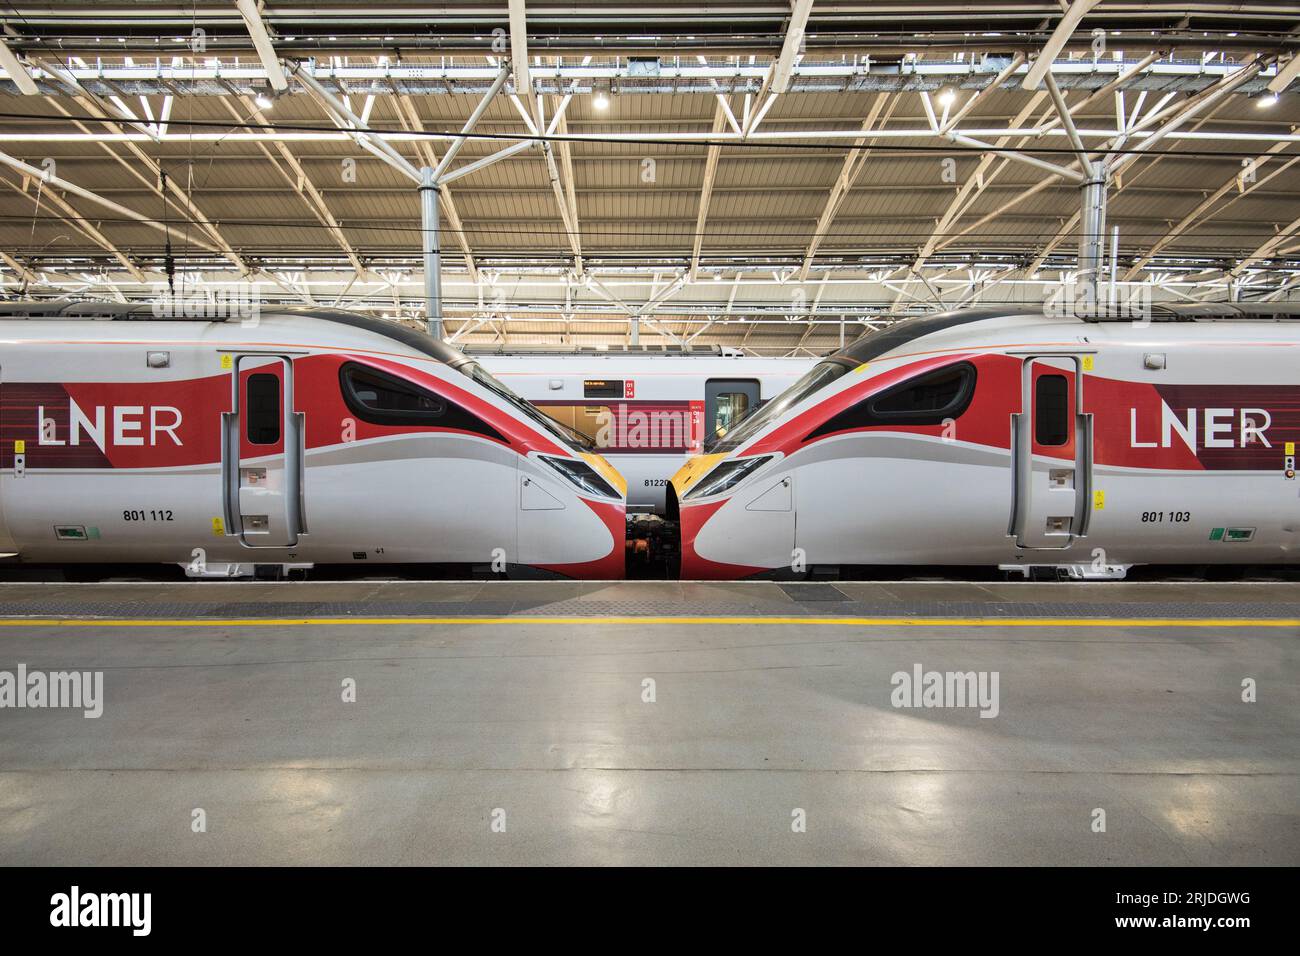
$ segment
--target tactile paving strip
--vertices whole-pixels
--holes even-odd
[[[958,617],[1167,618],[1300,618],[1300,602],[1093,602],[853,601],[842,595],[839,599],[820,598],[790,601],[721,602],[605,601],[579,599],[552,602],[526,601],[472,601],[466,602],[404,601],[314,602],[264,601],[260,602],[46,601],[0,601],[0,617],[62,617],[200,619],[387,617],[573,617],[597,619],[611,617],[829,617]]]

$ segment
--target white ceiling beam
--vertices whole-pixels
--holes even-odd
[[[286,168],[277,163],[266,146],[261,147],[266,157],[285,179],[288,184],[330,234],[358,273],[363,273],[365,269],[319,191],[315,187],[305,169],[286,144],[274,143],[275,148]],[[249,116],[257,122],[265,124],[268,120],[255,103],[244,96],[241,101]],[[226,107],[236,119],[240,119],[239,112],[227,101]]]
[[[928,259],[937,249],[942,247],[945,235],[1000,173],[1012,162],[1008,157],[993,153],[985,153],[973,173],[968,175],[944,213],[936,222],[935,227],[912,265],[914,271],[923,267]],[[1031,117],[1046,94],[1039,90],[1031,96],[1030,100],[1013,121],[1013,127],[1022,124]],[[1002,137],[993,144],[1003,148],[1010,143],[1012,137]],[[998,169],[988,174],[989,167],[996,161],[1000,162]],[[893,303],[897,305],[901,297],[896,297]]]
[[[1041,181],[1017,194],[997,208],[935,246],[937,252],[999,217],[1020,203],[1056,184],[1054,178]],[[1185,104],[1187,109],[1199,108],[1203,102],[1216,92],[1217,87],[1210,87]],[[1071,114],[1078,113],[1092,101],[1107,91],[1103,89],[1068,109]],[[1162,112],[1159,104],[1138,126],[1148,124],[1168,114],[1169,110]],[[1030,270],[1030,275],[1047,257],[1047,253],[1039,254]],[[1133,134],[1135,127],[1123,131],[1117,136],[1112,132],[1113,141]],[[1194,132],[1171,132],[1166,135],[1194,137],[1198,134]],[[1116,190],[1123,188],[1125,184],[1120,180]],[[1102,148],[1108,148],[1114,143],[1105,143]],[[1129,71],[1128,75],[1134,75],[1136,71]],[[1054,121],[1060,123],[1059,117]]]
[[[578,225],[575,219],[570,216],[573,210],[566,194],[555,157],[555,152],[551,143],[542,143],[542,150],[546,165],[548,177],[560,214],[570,248],[575,260],[575,268],[578,275],[583,274],[583,259]]]
[[[0,64],[21,93],[29,96],[38,95],[39,91],[31,75],[27,69],[4,41],[0,38]]]
[[[1126,68],[1112,80],[1089,95],[1070,109],[1071,114],[1079,113],[1098,100],[1102,99],[1125,87],[1131,81],[1144,72],[1150,71],[1165,54],[1161,51],[1155,51],[1136,63]],[[1040,126],[1040,135],[1052,130],[1061,123],[1059,117],[1055,117]]]
[[[215,246],[178,232],[174,228],[119,204],[90,190],[52,174],[45,170],[34,167],[5,153],[0,152],[0,163],[9,167],[37,181],[42,181],[48,186],[53,186],[81,197],[128,218],[166,234],[178,242],[190,242],[214,253],[219,251]]]
[[[530,98],[532,91],[532,83],[529,70],[525,0],[508,0],[508,12],[510,32],[510,51],[514,82],[515,94],[525,99]],[[537,117],[537,128],[542,128],[541,118]]]
[[[795,59],[799,54],[803,44],[806,26],[813,4],[813,0],[794,0],[792,9],[781,51],[776,61],[770,84],[771,91],[778,95],[787,92],[795,63]]]
[[[116,97],[106,100],[82,86],[68,71],[58,64],[42,60],[38,63],[41,68],[50,78],[53,84],[61,88],[89,113],[103,117],[112,116],[132,126],[144,134],[150,140],[156,142],[160,141],[160,133],[156,128],[138,118]],[[54,102],[54,97],[46,96],[47,101]]]
[[[1207,197],[1162,236],[1150,245],[1123,277],[1125,281],[1133,280],[1146,265],[1165,248],[1180,237],[1224,210],[1239,198],[1250,193],[1281,172],[1300,161],[1300,157],[1293,157],[1268,175],[1258,180],[1247,189],[1243,189],[1242,173],[1238,172]],[[1277,144],[1250,162],[1257,172],[1279,153],[1287,148],[1287,144]],[[1220,200],[1236,191],[1228,203],[1219,204]]]
[[[1057,57],[1075,31],[1083,17],[1097,4],[1098,0],[1074,0],[1030,66],[1022,82],[1022,88],[1027,91],[1037,90]]]
[[[190,55],[171,57],[172,62],[139,59],[130,64],[109,60],[69,65],[69,72],[82,81],[129,83],[140,92],[163,93],[170,84],[200,83],[199,94],[217,93],[210,81],[255,82],[267,79],[267,70],[255,60],[210,55],[197,62]],[[343,81],[360,83],[388,78],[412,84],[415,92],[458,95],[466,93],[465,85],[480,93],[495,76],[500,65],[498,58],[488,56],[481,63],[475,58],[451,58],[434,70],[418,59],[402,63],[352,59],[328,65],[331,75]],[[868,78],[890,83],[893,90],[911,89],[916,77],[938,82],[991,81],[992,77],[976,60],[955,61],[949,58],[910,62],[902,73],[890,61],[872,62],[837,57],[833,60],[801,60],[793,66],[790,91],[795,91],[794,79],[805,79],[821,83]],[[665,63],[654,92],[666,95],[699,91],[700,83],[763,82],[771,77],[772,62],[730,61]],[[1230,60],[1194,61],[1184,58],[1157,63],[1148,71],[1163,87],[1185,91],[1209,79],[1231,73],[1236,65]],[[619,79],[627,76],[626,62],[612,56],[601,63],[584,66],[578,60],[529,65],[532,81]],[[1119,60],[1086,57],[1055,61],[1050,67],[1064,88],[1080,83],[1091,88],[1095,77],[1118,75],[1132,66]],[[1015,74],[1024,75],[1029,69],[1022,65]]]
[[[47,203],[60,211],[53,213],[57,218],[85,236],[112,256],[122,267],[130,279],[142,284],[148,281],[144,273],[110,240],[85,216],[54,190],[43,187],[31,193],[25,188],[26,183],[21,185],[1,176],[0,181],[33,202],[39,212],[42,202]]]
[[[479,280],[479,273],[466,230],[460,217],[451,189],[444,184],[439,184],[439,207],[442,214],[446,216],[449,227],[462,251],[468,273],[476,284]],[[424,130],[423,120],[409,96],[399,95],[397,101],[399,119],[404,127],[419,132]],[[436,169],[441,165],[429,139],[417,141],[416,146],[425,166]]]
[[[100,149],[154,195],[166,202],[169,194],[192,218],[194,223],[220,253],[245,273],[254,272],[224,238],[216,227],[197,205],[189,194],[174,178],[167,177],[165,193],[162,184],[162,166],[136,142],[130,141],[125,144],[129,158],[105,143],[99,143]],[[84,109],[98,119],[108,120],[101,101],[92,98],[78,101]],[[72,115],[57,98],[47,96],[46,100],[55,109],[66,116],[81,130],[88,129],[85,121]],[[108,126],[116,131],[122,128],[114,122],[109,121]]]
[[[367,130],[365,124],[316,79],[302,64],[294,62],[290,66],[292,73],[325,110],[330,119],[364,148],[368,149],[417,183],[424,181],[421,173],[404,157],[394,149],[383,135]]]
[[[1061,122],[1071,143],[1083,163],[1091,163],[1091,159],[1074,123],[1070,110],[1067,106],[1064,98],[1052,74],[1048,72],[1045,77],[1047,87],[1057,112],[1057,117]]]
[[[967,177],[950,207],[941,218],[932,240],[923,251],[926,256],[943,248],[946,243],[945,234],[958,221],[967,214],[981,195],[1011,166],[1012,160],[1005,156],[989,153],[982,157],[973,174]],[[1033,115],[1046,95],[1045,91],[1039,91],[1033,94],[1012,125],[1021,125]],[[1012,142],[1013,136],[996,139],[995,145],[1002,147]],[[1019,140],[1020,147],[1030,143],[1030,137]]]
[[[557,147],[559,153],[562,176],[565,188],[565,198],[568,205],[569,215],[575,234],[575,263],[580,277],[583,273],[581,246],[581,231],[576,194],[576,181],[572,159],[571,143],[561,140]],[[561,105],[555,116],[558,120],[558,128],[561,133],[567,132],[567,119],[564,109],[567,104],[567,99]]]
[[[1295,53],[1285,66],[1280,68],[1278,74],[1268,82],[1268,90],[1275,95],[1282,93],[1300,74],[1300,53]]]
[[[252,42],[273,89],[277,92],[282,92],[288,88],[288,82],[260,13],[258,5],[254,0],[235,0],[236,6],[244,21]]]
[[[532,140],[522,140],[477,160],[448,171],[443,174],[440,180],[440,184],[444,185],[456,180],[523,151],[537,146],[537,142]]]
[[[100,132],[0,131],[0,143],[151,142],[179,144],[261,142],[342,142],[356,138],[346,125],[337,124],[341,132],[293,130],[265,131],[196,131],[162,136],[124,132]],[[1173,130],[1161,138],[1193,142],[1254,143],[1300,142],[1300,132],[1252,132],[1234,128],[1196,131]],[[819,141],[851,140],[861,137],[858,128],[807,128],[753,132],[748,142]],[[993,126],[954,130],[958,134],[975,137],[1025,136],[1065,138],[1065,131],[1056,128],[1045,131],[1033,127],[1011,128]],[[565,138],[574,143],[645,142],[646,132],[585,133],[571,133]],[[372,135],[390,143],[412,142],[426,138],[436,142],[450,142],[460,134],[432,132],[424,135],[400,131],[374,131]],[[929,127],[910,126],[881,130],[874,137],[884,139],[923,139],[936,135]],[[652,134],[656,141],[679,143],[700,143],[714,138],[711,132],[670,131]],[[1115,128],[1078,127],[1081,138],[1108,141],[1115,137]],[[727,130],[716,138],[740,142],[745,138]],[[1143,141],[1154,134],[1130,130],[1132,138]],[[527,135],[540,135],[533,129]]]
[[[13,271],[18,275],[20,281],[24,281],[30,284],[36,284],[41,281],[39,275],[8,254],[0,250],[0,260]]]
[[[1278,231],[1276,235],[1260,246],[1253,252],[1242,260],[1231,270],[1227,274],[1234,278],[1238,277],[1255,263],[1273,256],[1281,244],[1294,236],[1300,228],[1300,217]]]
[[[496,79],[472,112],[462,128],[461,135],[454,139],[435,170],[433,177],[435,184],[439,177],[449,166],[466,141],[466,135],[474,130],[479,120],[486,111],[506,81],[510,70],[503,66]]]
[[[1024,53],[1016,53],[1004,69],[1000,71],[991,83],[982,89],[976,91],[954,112],[941,124],[940,131],[945,132],[955,127],[992,89],[995,93],[1001,89],[1003,83],[1023,65],[1025,61]]]
[[[947,136],[951,141],[1002,155],[1020,162],[1049,172],[1053,175],[1079,182],[1084,181],[1085,177],[1079,170],[1066,166],[1061,166],[1039,159],[1029,154],[1000,149],[996,145],[983,142],[972,137],[950,132]]]
[[[875,142],[864,136],[854,141],[850,150],[846,153],[836,180],[832,185],[804,254],[798,278],[802,281],[807,279],[818,248],[824,240],[835,217],[870,155],[867,144]],[[894,94],[883,92],[877,94],[860,129],[860,133],[867,133],[887,123],[901,98]],[[885,105],[892,98],[888,109],[882,118],[881,112]]]
[[[1219,101],[1259,73],[1262,67],[1262,61],[1257,59],[1232,74],[1221,79],[1218,84],[1206,91],[1180,110],[1162,127],[1143,139],[1131,152],[1122,155],[1108,157],[1105,163],[1112,175],[1118,172],[1149,151],[1162,140],[1205,109]]]
[[[1039,271],[1052,253],[1077,227],[1081,218],[1081,210],[1077,209],[1054,236],[1043,248],[1035,259],[1026,269],[1026,275],[1032,277]],[[1156,158],[1148,165],[1132,177],[1125,179],[1116,179],[1110,192],[1111,201],[1127,188],[1132,186],[1143,176],[1150,173],[1165,157]],[[1122,130],[1116,140],[1122,139],[1125,134]]]
[[[696,281],[710,202],[720,156],[721,146],[714,145],[708,147],[697,213],[697,218],[688,275],[691,282]],[[719,134],[726,124],[726,116],[720,102],[715,111],[713,122],[713,134]]]

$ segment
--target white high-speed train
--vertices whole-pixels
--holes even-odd
[[[177,563],[193,576],[229,576],[322,564],[443,564],[512,573],[542,572],[581,578],[620,578],[624,574],[626,485],[620,474],[576,435],[522,400],[468,357],[422,333],[352,313],[323,309],[274,309],[253,320],[158,319],[149,305],[7,303],[0,306],[0,552],[13,561],[44,563]]]
[[[735,350],[585,350],[573,353],[515,347],[507,349],[466,349],[496,376],[548,415],[591,437],[598,452],[611,460],[628,481],[628,513],[663,514],[667,482],[690,455],[702,453],[742,419],[797,380],[816,361],[811,358],[754,357]]]
[[[1289,564],[1300,560],[1300,490],[1294,455],[1300,436],[1300,306],[1262,304],[1156,307],[1150,323],[1059,318],[1006,306],[959,311],[903,321],[874,332],[815,365],[801,380],[732,430],[708,454],[691,459],[673,478],[666,511],[680,526],[680,577],[730,578],[871,565],[987,565],[1080,577],[1122,577],[1133,564]]]

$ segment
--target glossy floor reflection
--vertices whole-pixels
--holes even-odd
[[[414,623],[279,627],[34,626],[0,628],[0,669],[102,669],[107,702],[97,721],[69,711],[0,709],[0,863],[254,863],[1297,864],[1300,858],[1300,628],[1287,627],[949,627],[933,625],[838,626],[794,624],[538,623],[523,616],[506,623],[441,625]],[[1143,600],[1246,604],[1295,600],[1285,587],[1201,584],[1193,597],[1178,586],[998,586],[985,601],[1082,602],[1106,591],[1119,617]],[[371,585],[289,591],[227,584],[226,601],[373,600],[392,587],[406,600],[512,602],[545,612],[546,585]],[[667,615],[688,603],[764,607],[792,598],[774,585],[679,585],[668,595],[660,585],[562,586],[553,601],[663,601]],[[924,671],[999,672],[998,717],[984,720],[974,708],[893,707],[893,674]],[[143,588],[112,591],[117,600],[183,602],[209,590]],[[79,602],[108,600],[108,590],[69,588],[52,595],[76,615]],[[932,600],[975,600],[961,583]],[[914,598],[907,584],[890,583],[888,601]],[[1256,702],[1241,700],[1246,678],[1256,680]],[[206,833],[192,832],[194,809],[204,810]],[[0,601],[37,599],[0,587]],[[1093,832],[1097,809],[1105,811],[1106,832]],[[343,701],[347,681],[355,682],[355,702]]]

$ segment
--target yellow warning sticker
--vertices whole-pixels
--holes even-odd
[[[25,440],[15,440],[14,445],[14,454],[25,454]]]
[[[223,518],[219,517],[214,517],[212,520],[212,528],[214,536],[223,536],[225,535]]]
[[[1082,357],[1082,367],[1083,371],[1092,371],[1094,367],[1094,357],[1090,355],[1086,355]]]
[[[1295,442],[1291,441],[1285,443],[1285,456],[1295,456]]]
[[[224,353],[220,358],[220,367],[224,370],[228,370],[233,368],[233,356]]]
[[[1094,509],[1097,510],[1104,510],[1105,506],[1105,492],[1102,490],[1095,490],[1093,495]]]

